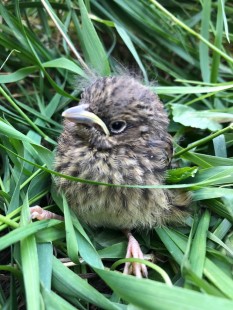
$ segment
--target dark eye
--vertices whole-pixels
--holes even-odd
[[[113,133],[119,133],[123,132],[126,127],[126,125],[127,125],[125,121],[121,120],[119,121],[114,121],[111,123],[110,124],[110,131]]]

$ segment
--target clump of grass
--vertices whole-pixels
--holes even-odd
[[[0,194],[0,242],[1,260],[0,303],[2,307],[37,309],[43,308],[88,309],[91,303],[102,309],[126,309],[127,304],[143,309],[233,309],[232,257],[233,253],[232,238],[233,165],[232,152],[233,136],[232,131],[233,107],[232,80],[233,62],[229,41],[233,39],[231,14],[233,10],[231,5],[222,1],[197,3],[159,2],[154,0],[126,1],[68,1],[52,3],[44,0],[40,2],[7,1],[1,4],[0,45],[1,72],[0,79],[0,151],[1,155]],[[113,271],[125,254],[126,242],[119,232],[103,229],[95,231],[81,225],[63,198],[58,195],[52,184],[54,151],[57,138],[61,130],[61,111],[73,100],[79,100],[79,90],[74,87],[74,76],[85,76],[89,68],[105,76],[115,71],[121,62],[141,75],[145,81],[158,81],[155,90],[163,100],[170,116],[171,122],[169,130],[174,137],[175,153],[174,158],[179,161],[181,167],[168,172],[168,186],[185,187],[193,193],[193,210],[184,227],[155,228],[150,234],[143,233],[138,237],[146,253],[156,253],[156,265],[151,263],[148,280],[135,278]],[[29,207],[38,204],[58,213],[62,210],[65,215],[65,222],[54,220],[31,222],[29,218]]]

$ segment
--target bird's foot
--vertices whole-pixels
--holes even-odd
[[[54,219],[63,220],[65,219],[61,216],[51,212],[43,209],[39,206],[35,206],[30,208],[30,214],[31,214],[30,218],[33,219],[41,220],[48,219]]]
[[[128,245],[127,249],[126,258],[138,258],[143,259],[143,253],[138,242],[133,236],[129,231],[125,232],[128,238]],[[148,277],[148,273],[147,268],[144,264],[133,262],[135,263],[126,262],[123,273],[126,274],[132,274],[139,278],[145,277],[146,278]]]

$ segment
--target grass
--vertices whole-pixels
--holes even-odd
[[[125,0],[58,1],[54,3],[46,1],[14,1],[0,2],[1,21],[0,28],[0,68],[0,151],[1,155],[0,178],[0,252],[0,304],[2,309],[89,309],[93,304],[99,309],[126,309],[129,303],[132,309],[233,309],[233,287],[232,274],[233,252],[232,225],[233,219],[233,154],[232,150],[233,138],[232,78],[233,66],[232,50],[229,41],[233,41],[232,5],[222,0],[215,1],[189,2],[142,0],[137,1]],[[65,199],[59,196],[51,180],[57,174],[53,169],[53,161],[57,138],[61,131],[61,112],[74,100],[78,102],[80,90],[75,85],[76,76],[84,77],[89,68],[103,75],[107,75],[117,70],[121,64],[142,76],[144,82],[157,81],[151,87],[163,100],[171,121],[169,129],[174,138],[175,153],[173,158],[180,162],[180,168],[169,171],[167,177],[168,187],[181,187],[191,191],[193,196],[192,211],[184,226],[154,228],[150,233],[142,232],[136,235],[149,257],[155,252],[156,262],[150,264],[149,279],[137,279],[114,271],[124,260],[126,241],[120,232],[104,229],[94,230],[81,224],[69,208]],[[57,220],[29,221],[29,207],[36,204],[65,215],[65,223]],[[81,182],[94,182],[76,179]]]

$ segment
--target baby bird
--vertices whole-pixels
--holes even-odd
[[[55,163],[55,169],[60,173],[84,179],[105,183],[121,185],[163,185],[165,172],[170,165],[173,151],[171,136],[167,133],[168,118],[158,97],[147,88],[134,78],[127,76],[99,77],[84,90],[79,105],[63,112],[64,122],[64,129],[59,139]],[[65,194],[69,202],[70,207],[74,210],[78,218],[93,227],[107,227],[124,231],[129,240],[126,257],[144,258],[138,243],[129,231],[133,229],[149,229],[155,226],[159,226],[172,222],[178,222],[183,219],[189,199],[187,194],[178,190],[147,188],[139,188],[117,187],[80,183],[62,178],[57,178],[56,183],[58,189]],[[136,263],[132,265],[126,264],[124,272],[134,274],[139,277],[147,277],[147,270],[145,266]]]

